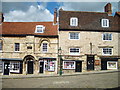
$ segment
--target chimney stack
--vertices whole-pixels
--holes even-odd
[[[57,24],[57,8],[55,8],[54,11],[54,19],[53,24]]]
[[[107,14],[110,15],[112,14],[112,7],[111,3],[107,3],[105,7],[104,8],[105,12],[109,13]]]
[[[4,18],[3,13],[0,13],[0,22],[1,24],[4,20]]]

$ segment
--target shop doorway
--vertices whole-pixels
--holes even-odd
[[[87,55],[87,70],[94,70],[94,55]]]
[[[10,62],[6,62],[5,60],[4,65],[4,75],[9,75],[10,66]]]
[[[39,73],[43,73],[44,69],[44,62],[40,62],[40,67],[39,71],[40,69]]]
[[[107,70],[107,61],[102,60],[101,63],[101,70]]]
[[[33,61],[28,61],[27,69],[28,73],[29,74],[33,74],[33,68],[34,70],[33,66],[33,64],[34,66]]]
[[[75,72],[82,72],[82,61],[76,61],[76,67]]]

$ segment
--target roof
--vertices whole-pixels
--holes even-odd
[[[58,25],[53,25],[53,22],[3,22],[0,28],[2,27],[2,29],[0,29],[0,32],[2,32],[2,35],[35,35],[50,36],[54,36],[58,35],[57,26]],[[44,33],[35,33],[36,25],[41,25],[45,26],[45,28]]]
[[[60,24],[59,29],[62,30],[78,30],[89,31],[93,31],[91,30],[96,31],[118,31],[118,20],[113,16],[107,16],[109,15],[105,12],[92,12],[76,11],[66,11],[60,10],[59,13],[59,26]],[[110,23],[110,27],[109,28],[105,28],[101,27],[101,20],[103,19],[109,19]],[[70,26],[70,18],[72,17],[77,17],[78,19],[78,26]]]

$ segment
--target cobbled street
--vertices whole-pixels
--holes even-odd
[[[16,79],[2,79],[2,85],[3,87],[1,88],[114,88],[120,86],[119,84],[118,86],[118,72],[111,72],[107,73],[103,73],[95,74],[90,74],[82,75],[84,74],[78,75],[65,76],[49,77],[32,78]]]

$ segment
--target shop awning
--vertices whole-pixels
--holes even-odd
[[[11,61],[22,61],[22,59],[16,58],[0,58],[0,60],[4,60]]]

